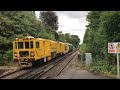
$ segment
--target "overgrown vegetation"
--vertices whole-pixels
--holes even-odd
[[[80,48],[81,48],[81,52],[85,53],[90,52],[88,53],[92,53],[92,55],[94,62],[92,66],[91,64],[91,71],[95,72],[99,72],[106,73],[116,74],[116,54],[108,54],[108,42],[120,42],[120,11],[91,11],[87,16],[87,20],[89,23],[87,26],[87,27],[84,38],[83,43]]]
[[[23,37],[27,35],[31,35],[29,36],[44,38],[52,40],[60,41],[70,43],[74,45],[76,48],[79,44],[79,39],[76,35],[71,36],[69,33],[70,37],[69,36],[70,40],[72,36],[73,41],[69,41],[66,35],[61,32],[64,37],[60,37],[62,36],[57,32],[58,28],[58,17],[55,12],[51,11],[41,12],[40,17],[42,19],[37,19],[34,11],[0,11],[0,65],[5,65],[5,64],[10,62],[14,60],[12,58],[13,55],[12,50],[12,41],[16,38]],[[76,44],[75,40],[78,40],[78,41]]]
[[[117,73],[117,66],[115,65],[111,65],[106,61],[100,61],[102,60],[96,62],[95,60],[90,67],[89,71],[93,72],[97,74],[106,75],[112,77],[116,77]]]

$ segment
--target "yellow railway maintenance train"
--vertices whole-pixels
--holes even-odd
[[[18,62],[20,66],[30,67],[36,65],[36,63],[46,62],[58,56],[65,54],[69,52],[69,45],[68,43],[64,43],[50,40],[46,39],[39,38],[35,38],[31,36],[28,36],[24,38],[16,38],[13,42],[13,57],[14,61],[17,61]]]

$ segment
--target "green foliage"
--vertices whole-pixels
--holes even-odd
[[[110,66],[108,62],[99,60],[100,61],[95,62],[94,61],[92,65],[91,65],[89,70],[92,72],[104,74],[109,74],[116,75],[117,73],[117,67],[112,65],[111,64]]]
[[[13,50],[9,50],[5,52],[7,53],[4,55],[6,61],[11,62],[13,59]]]
[[[113,66],[110,71],[110,73],[116,75],[117,73],[117,66]]]
[[[85,52],[83,53],[87,52],[88,48],[88,45],[85,43],[84,42],[81,46],[80,44],[81,52]]]
[[[87,22],[88,20],[89,24],[87,27],[83,42],[84,43],[85,43],[87,47],[86,46],[85,52],[91,52],[93,54],[93,58],[99,58],[107,60],[111,62],[113,59],[114,61],[115,56],[114,54],[110,55],[111,54],[108,54],[107,46],[108,42],[115,42],[120,41],[120,37],[119,36],[120,32],[119,28],[120,29],[119,25],[120,21],[119,16],[120,18],[120,12],[118,11],[93,11],[89,12],[89,13],[87,17]]]
[[[89,25],[87,27],[84,38],[83,43],[80,48],[81,50],[82,51],[86,53],[87,52],[91,52],[92,54],[92,56],[96,63],[94,65],[93,63],[92,70],[96,72],[97,72],[101,71],[102,73],[107,72],[114,74],[116,73],[116,65],[115,67],[116,63],[116,54],[108,54],[108,42],[120,42],[120,36],[119,38],[120,34],[120,11],[91,11],[87,16],[87,20],[89,23]],[[105,60],[104,62],[100,60]],[[108,70],[111,69],[111,71]],[[107,62],[109,63],[106,63]]]
[[[10,63],[13,59],[13,51],[12,50],[4,51],[1,50],[0,53],[0,65],[4,65]]]
[[[70,35],[70,33],[63,34],[62,31],[59,31],[58,34],[58,38],[59,36],[58,40],[62,42],[69,43],[74,44],[72,45],[76,48],[79,47],[80,40],[78,36],[76,35]]]
[[[50,39],[51,40],[55,40],[55,38],[53,34],[45,32],[42,32],[38,34],[40,38]]]
[[[56,32],[58,28],[58,17],[55,12],[51,11],[43,11],[40,13],[40,17],[41,21],[46,25],[44,26],[50,26],[52,28],[53,32]]]
[[[56,31],[58,30],[58,16],[56,15],[56,12],[53,11],[42,11],[42,12],[40,12],[40,19],[46,27],[50,27],[51,29],[49,30],[49,32],[52,32],[54,35],[56,40],[58,39],[58,33]],[[48,31],[48,30],[47,31]]]
[[[4,59],[5,61],[5,59],[3,54],[0,54],[0,65],[4,65],[5,63]]]
[[[65,42],[67,42],[65,38],[65,35],[61,32],[63,31],[58,31],[58,37],[59,35],[58,41]]]
[[[71,41],[71,43],[77,48],[79,46],[80,40],[78,36],[76,35],[71,35],[71,39],[70,37]]]

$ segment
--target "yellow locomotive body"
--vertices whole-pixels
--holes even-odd
[[[59,55],[61,55],[67,53],[69,49],[68,46],[68,44],[66,43],[58,42],[46,39],[38,38],[31,37],[29,36],[30,37],[26,36],[28,37],[18,39],[18,38],[14,41],[13,42],[13,57],[14,61],[20,62],[18,63],[21,65],[25,65],[29,66],[29,65],[31,66],[34,62],[38,61],[42,61],[45,62],[50,60],[58,56]]]

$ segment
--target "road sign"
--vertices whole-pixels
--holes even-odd
[[[120,42],[110,42],[112,43],[108,43],[108,53],[120,53]]]

